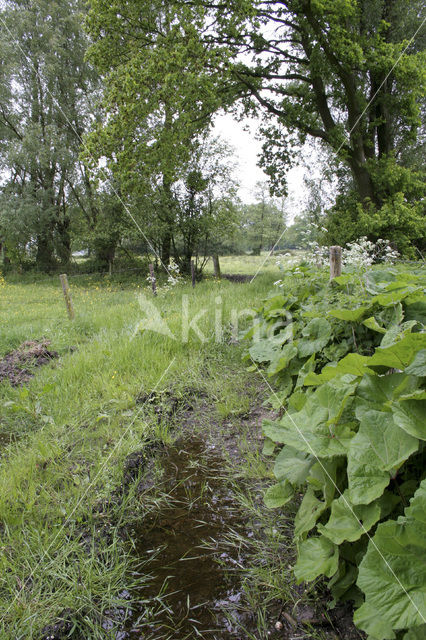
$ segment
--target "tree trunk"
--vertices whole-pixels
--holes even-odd
[[[167,268],[170,262],[171,252],[171,234],[168,230],[163,236],[161,244],[161,261],[163,266]]]
[[[8,255],[7,254],[7,250],[6,246],[4,242],[0,242],[0,256],[2,256],[4,269],[7,270],[11,263],[11,261]]]
[[[353,158],[349,160],[350,166],[358,192],[363,203],[369,201],[370,201],[378,206],[380,206],[379,198],[377,197],[371,177],[364,163],[361,163]]]
[[[53,267],[55,263],[54,256],[54,251],[53,240],[50,232],[46,232],[41,234],[37,236],[37,245],[36,264],[38,268],[44,271],[49,271]]]
[[[69,229],[70,225],[70,221],[68,217],[62,221],[57,223],[58,240],[56,250],[62,265],[66,265],[70,262],[71,256],[71,238]]]
[[[191,273],[191,265],[192,253],[189,253],[185,252],[180,261],[180,269],[183,274],[188,275]]]

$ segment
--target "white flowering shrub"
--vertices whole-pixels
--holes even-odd
[[[399,257],[398,251],[393,248],[388,240],[380,239],[375,243],[369,240],[364,236],[353,242],[348,244],[342,251],[342,264],[346,267],[361,270],[365,269],[375,263],[380,262],[390,264],[394,263]],[[325,246],[321,246],[315,241],[311,241],[307,243],[308,249],[304,257],[294,256],[288,253],[278,256],[276,263],[282,272],[291,267],[294,274],[298,272],[293,267],[303,262],[307,263],[310,266],[318,269],[329,265],[329,247]],[[273,285],[281,287],[283,286],[282,280],[277,280]]]
[[[377,262],[392,263],[399,257],[399,253],[392,248],[388,240],[380,239],[375,243],[371,242],[365,236],[360,238],[356,241],[347,245],[342,252],[342,263],[346,266],[351,266],[359,268],[365,268]]]
[[[364,236],[353,242],[348,244],[342,251],[342,265],[349,267],[355,267],[358,269],[366,268],[375,263],[381,262],[386,263],[393,263],[399,256],[399,252],[392,248],[388,240],[380,239],[375,243],[369,240]],[[305,261],[310,265],[317,268],[328,265],[329,261],[329,247],[321,246],[316,242],[310,242],[308,245],[308,251],[305,257]]]
[[[326,265],[329,261],[329,248],[325,246],[320,246],[316,241],[308,242],[308,250],[305,256],[305,261],[310,265],[318,268]]]
[[[170,287],[174,287],[182,281],[182,277],[180,273],[179,267],[173,258],[171,258],[169,263],[168,270],[168,275],[167,282]]]
[[[180,273],[179,267],[172,257],[167,268],[168,276],[166,281],[161,285],[159,285],[157,280],[157,292],[166,292],[177,285],[183,281],[183,278]],[[148,275],[146,279],[150,286],[152,284],[151,275]]]

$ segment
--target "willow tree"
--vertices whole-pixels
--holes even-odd
[[[2,63],[0,67],[0,162],[2,174],[2,184],[0,215],[0,235],[6,239],[6,245],[15,252],[20,250],[26,255],[29,247],[33,247],[38,267],[49,268],[58,257],[64,264],[69,260],[71,248],[72,205],[79,207],[71,193],[81,184],[83,192],[89,187],[87,171],[79,161],[81,138],[91,119],[91,112],[98,88],[98,76],[85,60],[88,38],[82,28],[82,12],[85,6],[82,0],[8,0],[2,3],[1,17],[0,48]]]
[[[425,76],[424,32],[421,28],[421,2],[417,0],[313,0],[173,0],[167,3],[150,0],[92,0],[88,26],[94,41],[92,55],[109,78],[114,127],[119,123],[133,132],[137,129],[137,115],[147,116],[160,95],[172,100],[175,108],[172,126],[183,135],[187,129],[209,119],[212,113],[220,107],[262,117],[264,142],[262,162],[276,190],[285,190],[285,173],[293,161],[295,149],[309,137],[321,140],[350,171],[353,184],[355,218],[369,218],[376,232],[393,226],[409,239],[419,232],[421,183],[417,172],[405,172],[403,157],[414,143],[421,123],[421,99],[424,94]],[[167,11],[168,30],[158,19],[158,12]]]

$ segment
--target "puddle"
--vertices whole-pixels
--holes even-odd
[[[239,566],[244,561],[235,546],[226,544],[226,536],[249,524],[235,506],[235,501],[224,479],[219,478],[225,465],[221,455],[213,446],[208,446],[196,436],[174,443],[158,461],[163,470],[162,490],[171,496],[167,506],[146,519],[133,529],[132,536],[140,561],[152,558],[142,571],[149,573],[150,578],[135,594],[140,603],[140,611],[132,612],[129,637],[142,637],[146,640],[200,638],[212,640],[244,639],[241,627],[253,626],[250,613],[243,614],[237,610],[241,599]],[[230,624],[224,611],[229,611],[236,624]]]

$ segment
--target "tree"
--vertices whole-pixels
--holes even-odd
[[[204,51],[196,36],[200,22],[186,25],[184,34],[179,25],[184,16],[166,3],[153,0],[141,7],[136,3],[94,3],[87,19],[88,28],[94,41],[89,53],[90,58],[106,79],[103,106],[105,115],[87,138],[87,159],[93,165],[104,156],[109,168],[119,181],[123,191],[137,207],[139,220],[150,243],[159,252],[163,265],[167,266],[172,253],[183,271],[189,271],[191,258],[207,250],[218,234],[219,228],[224,233],[232,227],[235,210],[232,203],[235,193],[231,178],[228,158],[230,151],[223,143],[208,140],[209,118],[204,117],[205,106],[209,102],[211,116],[221,102],[212,92],[208,80],[199,82],[196,75],[186,76],[181,74],[181,68],[190,65],[193,73],[201,73],[210,54]]]
[[[172,247],[173,228],[176,217],[176,197],[171,187],[182,178],[182,169],[197,155],[198,135],[205,131],[208,123],[202,114],[206,103],[212,104],[211,113],[215,111],[220,101],[211,92],[210,83],[202,80],[204,65],[209,57],[197,39],[197,30],[201,25],[200,21],[186,25],[183,32],[179,25],[185,14],[175,10],[171,3],[154,0],[144,3],[105,1],[93,2],[87,21],[87,27],[94,41],[89,52],[90,58],[105,78],[104,117],[87,140],[88,158],[92,161],[104,156],[125,192],[140,203],[154,195],[156,222],[150,221],[150,227],[161,233],[160,251],[163,264],[168,265]],[[180,73],[183,67],[191,68],[190,76]]]
[[[232,0],[175,0],[167,3],[170,31],[166,33],[152,17],[152,11],[165,4],[146,0],[93,0],[89,23],[90,32],[95,40],[94,56],[107,59],[114,78],[114,106],[122,115],[135,112],[137,102],[149,109],[150,93],[153,83],[168,93],[176,92],[175,103],[181,115],[175,119],[180,131],[203,120],[208,121],[213,110],[234,106],[241,113],[261,115],[263,119],[264,152],[262,162],[276,190],[285,190],[284,177],[298,146],[309,137],[322,140],[351,172],[356,205],[352,215],[385,218],[396,202],[399,217],[411,216],[414,226],[421,224],[417,205],[420,192],[400,172],[403,155],[415,139],[421,120],[420,106],[425,82],[424,32],[420,31],[422,3],[418,0]],[[116,79],[123,58],[124,69],[132,71],[121,89]],[[150,83],[146,84],[146,71],[142,61],[156,61],[149,68]]]
[[[82,135],[91,119],[91,101],[95,99],[99,87],[97,75],[84,59],[88,41],[81,27],[81,13],[85,4],[80,0],[8,0],[4,5],[2,19],[7,27],[2,29],[0,43],[2,61],[0,89],[0,163],[4,178],[1,196],[0,233],[11,248],[21,254],[33,253],[39,268],[51,268],[57,256],[63,263],[68,263],[71,253],[71,203],[77,184],[81,184],[80,192],[89,189],[87,173],[78,159]]]
[[[257,182],[254,194],[257,201],[253,204],[243,205],[242,232],[244,239],[245,248],[250,250],[255,255],[259,255],[263,249],[272,249],[280,239],[286,227],[286,222],[285,197],[279,200],[270,197],[268,186],[266,182]]]
[[[235,232],[239,213],[236,203],[237,184],[233,178],[231,162],[234,150],[221,140],[204,137],[199,142],[188,164],[182,168],[183,179],[171,187],[175,203],[176,219],[172,237],[175,258],[183,272],[189,273],[191,258],[195,257],[201,271],[209,255],[215,252],[222,238],[232,236]]]

